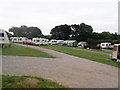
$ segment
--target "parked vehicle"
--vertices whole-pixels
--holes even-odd
[[[0,29],[0,47],[4,48],[5,46],[9,46],[9,48],[11,44],[6,32],[4,30]]]
[[[63,42],[62,46],[75,47],[77,47],[77,41],[75,40],[67,40]]]
[[[88,43],[86,42],[82,42],[84,41],[80,42],[77,44],[77,46],[84,47],[88,46]]]
[[[97,46],[91,46],[90,49],[101,50],[102,50],[102,48],[100,44],[95,45]]]
[[[49,44],[52,45],[56,45],[57,44],[57,40],[53,39],[49,41]]]
[[[65,41],[63,40],[57,40],[57,44],[61,44],[60,45]]]
[[[33,44],[34,42],[34,45],[48,45],[49,44],[49,40],[44,38],[33,38],[32,41]]]
[[[22,43],[23,41],[27,41],[29,39],[25,37],[10,37],[11,41],[17,43]]]
[[[100,44],[101,48],[106,49],[112,48],[111,43],[107,42],[102,43]]]
[[[26,40],[28,41],[23,41],[23,44],[33,45],[34,43],[33,44],[32,40]]]

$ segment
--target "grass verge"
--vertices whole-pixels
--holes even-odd
[[[101,63],[109,65],[116,67],[120,67],[120,65],[118,65],[118,62],[113,61],[109,60],[111,57],[107,55],[95,53],[84,51],[77,50],[72,48],[74,47],[66,47],[58,45],[53,45],[55,46],[41,46],[39,47],[50,49],[64,53],[75,56],[87,59]]]
[[[25,56],[38,57],[43,57],[50,58],[54,58],[54,57],[46,53],[39,50],[38,50],[31,48],[17,45],[13,44],[12,44],[10,48],[3,48],[2,51],[2,55],[15,56]]]
[[[2,84],[3,88],[67,88],[64,86],[49,80],[38,77],[28,76],[13,76],[3,75],[2,78]]]
[[[92,51],[99,52],[103,53],[112,54],[112,50],[107,50],[103,49],[101,50],[89,49],[85,49],[81,47],[74,47],[76,48],[88,51]]]

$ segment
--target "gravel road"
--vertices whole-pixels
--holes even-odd
[[[47,79],[52,80],[67,86],[71,88],[118,88],[118,68],[117,68],[107,65],[95,62],[81,58],[75,57],[76,56],[71,56],[66,54],[51,50],[38,47],[31,46],[27,46],[33,48],[49,53],[49,54],[54,56],[58,58],[47,58],[33,57],[15,56],[2,56],[3,74],[6,75],[24,75],[35,76],[39,76]]]

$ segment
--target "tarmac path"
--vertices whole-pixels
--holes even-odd
[[[71,88],[118,88],[118,68],[107,65],[81,58],[69,55],[55,51],[43,48],[32,46],[27,46],[29,47],[37,49],[48,53],[51,55],[55,56],[57,58],[48,58],[34,57],[16,56],[2,56],[3,59],[2,60],[3,74],[6,75],[25,75],[42,77],[48,79],[62,84]]]

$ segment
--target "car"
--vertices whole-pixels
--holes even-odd
[[[26,44],[33,45],[34,43],[30,41],[23,41],[23,44]]]
[[[88,44],[89,43],[85,42],[81,41],[83,42],[79,42],[77,46],[84,47],[88,46]]]

